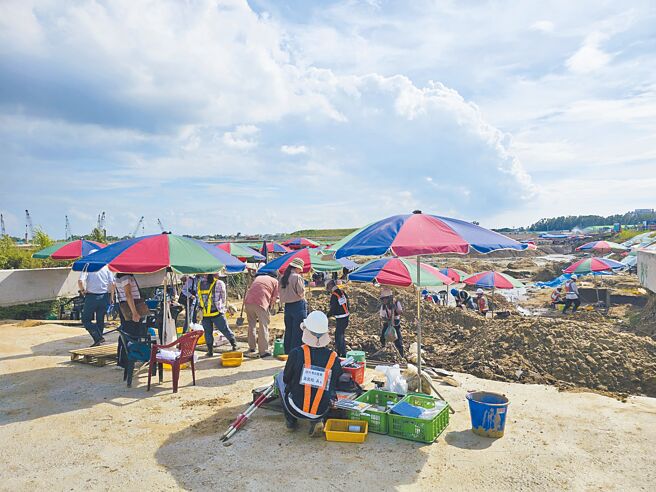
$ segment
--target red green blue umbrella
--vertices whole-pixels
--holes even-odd
[[[267,253],[288,253],[292,250],[291,249],[277,242],[265,242],[266,246]],[[261,248],[260,253],[264,254],[263,248]]]
[[[107,265],[111,271],[122,273],[152,273],[165,269],[170,269],[176,272],[184,274],[215,273],[225,269],[229,273],[237,273],[244,270],[245,265],[236,258],[217,247],[195,239],[166,233],[128,239],[114,243],[74,263],[73,270],[80,271],[86,269],[90,271],[96,271]]]
[[[479,288],[506,289],[511,289],[524,287],[524,285],[518,280],[506,274],[492,271],[486,271],[482,272],[476,273],[464,279],[465,284]]]
[[[349,280],[360,282],[370,282],[375,281],[382,285],[408,287],[413,285],[421,287],[441,286],[453,284],[453,280],[440,272],[437,268],[425,263],[420,263],[421,273],[418,284],[417,273],[417,267],[415,262],[397,258],[382,258],[369,261],[348,275]]]
[[[585,258],[574,263],[562,271],[565,273],[574,274],[585,274],[594,272],[607,271],[618,268],[623,268],[625,265],[617,261],[605,258],[591,257],[593,258]]]
[[[469,276],[469,274],[461,270],[447,267],[448,268],[443,268],[439,270],[442,274],[447,276],[453,280],[454,282],[458,283],[462,282],[465,278]]]
[[[396,256],[404,256],[427,255],[443,253],[453,253],[466,254],[472,249],[480,253],[488,253],[492,251],[504,249],[525,250],[527,246],[507,237],[466,221],[416,212],[415,213],[392,216],[373,223],[349,235],[350,239],[341,244],[335,251],[335,258],[357,255],[370,256],[380,256],[390,253]]]
[[[220,243],[216,245],[219,248],[237,258],[241,261],[261,261],[265,260],[265,256],[253,249],[243,244],[237,243],[227,243]]]
[[[56,243],[33,254],[32,258],[46,259],[48,258],[56,260],[74,260],[86,256],[92,251],[104,248],[106,245],[98,242],[81,239],[72,241]]]
[[[293,238],[282,242],[283,245],[293,250],[296,250],[304,248],[319,248],[320,244],[309,239],[305,238]]]
[[[329,260],[323,259],[323,255],[318,251],[314,251],[308,248],[298,250],[285,254],[261,267],[258,271],[263,273],[272,272],[282,273],[294,258],[301,258],[304,262],[304,268],[302,273],[306,273],[310,271],[327,272],[340,272],[344,268],[341,263],[333,259]]]
[[[618,243],[613,242],[609,241],[595,241],[584,244],[575,249],[578,251],[592,251],[603,254],[614,252],[623,252],[628,251],[628,248]]]

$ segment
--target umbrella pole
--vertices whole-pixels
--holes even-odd
[[[418,387],[419,392],[422,392],[422,362],[421,345],[422,339],[421,316],[421,282],[420,257],[419,254],[416,258],[417,278],[417,356],[417,366],[419,378]]]
[[[163,291],[162,310],[162,329],[160,339],[160,343],[164,343],[166,336],[166,322],[167,318],[166,314],[167,300],[167,288],[168,272],[165,272],[164,281]]]

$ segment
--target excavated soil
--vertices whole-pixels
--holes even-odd
[[[656,398],[656,342],[647,337],[642,337],[629,333],[618,333],[614,320],[593,312],[581,312],[566,318],[522,317],[514,313],[506,320],[483,318],[475,313],[424,302],[422,308],[424,358],[429,365],[472,374],[483,378],[515,382],[549,384],[564,388],[582,387],[598,391],[619,394],[642,394]],[[379,336],[380,331],[378,289],[370,285],[351,285],[347,286],[351,301],[351,319],[346,339],[351,348],[365,350],[373,360],[399,360],[398,356],[390,346],[381,351]],[[400,289],[396,292],[405,309],[402,324],[405,350],[415,339],[416,298],[413,291]],[[326,304],[326,296],[316,292],[309,300],[311,309],[324,309]]]

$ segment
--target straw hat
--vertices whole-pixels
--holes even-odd
[[[381,289],[380,298],[390,297],[393,296],[393,293],[391,288],[387,287],[382,287]]]
[[[303,331],[302,339],[303,343],[311,347],[317,348],[324,347],[330,342],[330,337],[328,333],[328,318],[322,311],[312,311],[301,324]]]
[[[300,258],[296,257],[294,258],[293,258],[289,265],[290,266],[294,268],[299,268],[297,269],[303,270],[305,265],[304,260]]]

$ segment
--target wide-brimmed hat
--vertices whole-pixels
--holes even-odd
[[[303,270],[305,265],[304,260],[300,258],[296,257],[297,258],[293,258],[289,265],[290,267],[297,268],[301,270]]]
[[[393,293],[391,288],[387,287],[382,287],[381,289],[380,298],[390,297],[393,296]]]
[[[328,331],[328,319],[324,312],[318,311],[312,311],[301,324],[303,331],[302,339],[303,343],[311,347],[319,348],[327,346],[330,341],[330,337]]]

